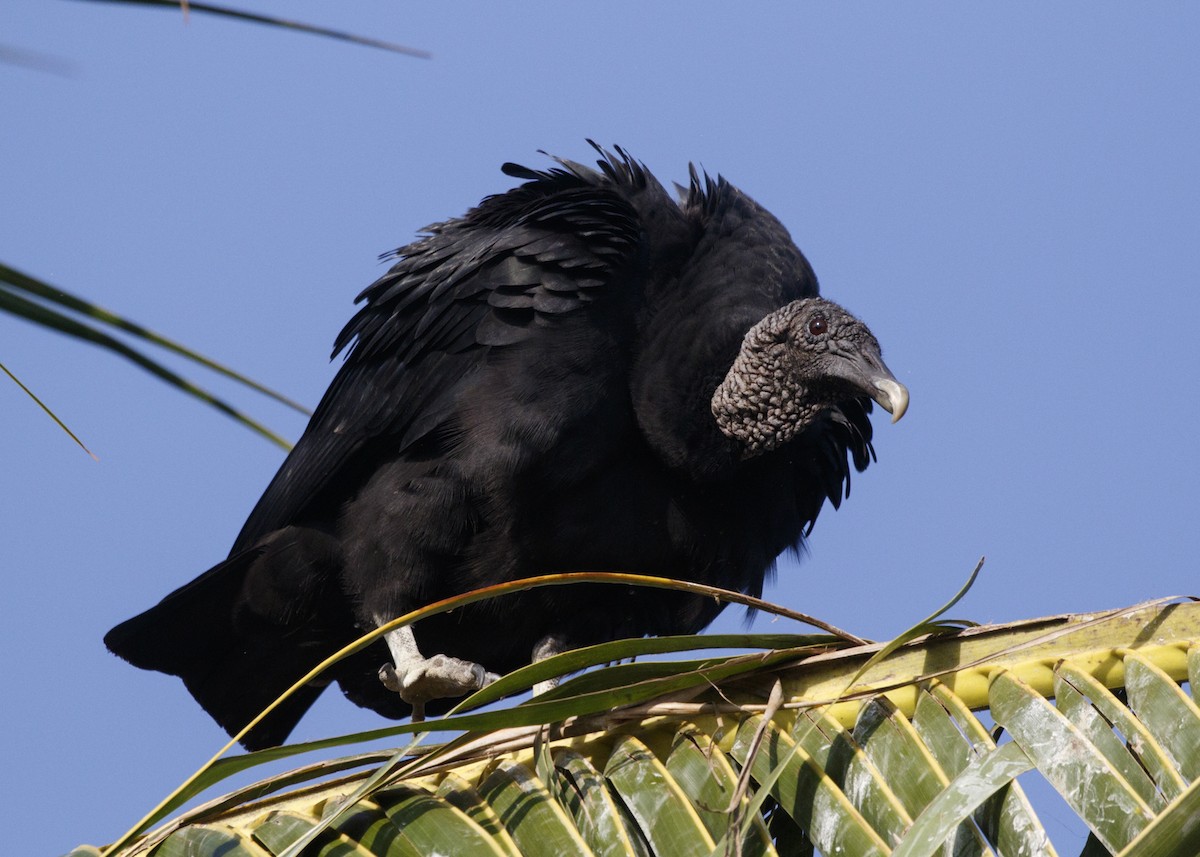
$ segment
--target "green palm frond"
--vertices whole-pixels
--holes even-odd
[[[85,452],[95,460],[99,459],[68,426],[31,390],[9,369],[4,364],[0,362],[0,370],[14,383],[47,415]]]
[[[116,2],[134,5],[171,8],[186,14],[191,11],[228,18],[233,20],[270,26],[347,42],[359,46],[375,48],[419,58],[429,58],[430,54],[426,51],[387,41],[273,16],[262,15],[239,9],[188,0],[100,0],[104,2]]]
[[[1018,777],[1040,778],[1057,792],[1092,833],[1083,853],[1143,857],[1196,857],[1200,843],[1200,710],[1188,690],[1200,675],[1200,603],[1156,602],[1118,611],[975,628],[909,642],[873,661],[885,644],[845,646],[808,637],[788,655],[747,670],[728,670],[742,655],[722,655],[682,663],[652,662],[654,679],[697,672],[712,677],[706,686],[621,706],[623,682],[595,682],[602,669],[565,683],[553,695],[558,702],[576,701],[576,714],[532,723],[525,713],[544,701],[493,712],[487,730],[464,731],[437,748],[368,754],[320,763],[274,777],[190,811],[124,847],[120,853],[285,855],[326,854],[885,855],[1056,855],[1056,849]],[[986,709],[998,732],[972,713]],[[421,727],[444,729],[454,721],[445,719]]]
[[[158,361],[114,335],[119,332],[139,342],[166,350],[304,414],[310,413],[302,405],[259,383],[154,331],[127,320],[106,309],[0,262],[0,311],[103,348],[126,359],[179,390],[209,405],[285,449],[291,445],[278,434],[221,399],[174,372]],[[22,388],[74,439],[74,434],[21,383]]]

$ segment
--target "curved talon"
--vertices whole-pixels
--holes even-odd
[[[384,635],[395,663],[386,663],[380,667],[378,675],[381,682],[389,690],[396,693],[412,707],[412,720],[423,720],[427,701],[436,699],[461,697],[484,687],[500,677],[486,670],[482,665],[443,654],[437,654],[427,658],[421,654],[411,627],[406,626]],[[381,624],[385,621],[384,617],[376,617]]]
[[[388,663],[380,667],[379,678],[386,688],[399,694],[402,699],[413,707],[413,720],[424,720],[424,707],[427,702],[434,699],[460,697],[480,689],[497,680],[499,676],[486,670],[482,665],[439,654],[427,659],[411,662],[398,668]]]
[[[385,663],[379,668],[378,675],[381,682],[388,690],[398,693],[402,690],[400,679],[393,665],[389,663]]]

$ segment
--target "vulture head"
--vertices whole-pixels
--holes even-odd
[[[746,333],[735,361],[711,399],[711,410],[721,432],[741,445],[743,458],[751,458],[787,443],[825,411],[847,400],[870,398],[891,414],[895,423],[907,410],[909,394],[884,364],[878,342],[867,327],[839,305],[818,297],[796,300],[764,317]]]

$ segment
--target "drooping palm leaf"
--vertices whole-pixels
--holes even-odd
[[[412,723],[304,744],[272,748],[247,755],[222,758],[236,743],[282,703],[337,662],[365,648],[391,630],[472,603],[540,587],[596,583],[678,590],[750,607],[832,631],[828,637],[783,637],[784,648],[753,656],[738,656],[671,665],[648,663],[622,665],[576,679],[520,708],[508,712],[466,713],[504,694],[527,689],[537,682],[574,670],[626,657],[635,658],[646,653],[711,648],[710,640],[729,643],[729,637],[654,638],[617,641],[562,654],[519,670],[468,697],[436,724],[442,729],[475,730],[483,734],[494,729],[518,726],[530,727],[610,711],[615,705],[628,706],[668,694],[690,696],[717,680],[754,670],[762,665],[794,658],[797,652],[824,651],[838,642],[863,643],[861,639],[812,617],[746,594],[691,582],[636,574],[601,572],[576,572],[546,575],[498,584],[429,604],[378,627],[322,661],[246,725],[199,770],[160,803],[116,844],[117,848],[210,785],[257,764],[315,750],[431,731],[429,723]],[[759,638],[749,634],[737,641],[737,647],[759,647]],[[401,751],[371,778],[382,779],[402,755]],[[779,635],[767,635],[766,645],[779,644]],[[471,743],[469,731],[459,743]],[[597,689],[596,675],[603,675]]]
[[[1063,796],[1092,834],[1085,852],[1133,857],[1191,857],[1200,852],[1200,709],[1179,683],[1200,679],[1200,603],[1155,603],[1112,613],[1054,617],[912,641],[863,670],[881,644],[794,652],[792,660],[730,675],[699,695],[605,708],[603,697],[590,700],[591,714],[567,717],[550,726],[503,730],[503,714],[525,724],[530,703],[497,713],[492,734],[464,734],[438,750],[392,758],[388,775],[366,790],[361,787],[378,771],[379,754],[278,776],[243,792],[257,799],[196,809],[132,846],[129,853],[282,855],[312,836],[303,853],[388,854],[804,854],[885,855],[1054,855],[1056,851],[1017,777],[1041,777]],[[1004,730],[1000,744],[971,711],[984,708]],[[767,705],[768,690],[777,681],[784,692],[782,708]],[[738,793],[738,772],[749,769],[751,789]],[[560,701],[577,696],[569,681],[559,689]],[[861,671],[857,686],[843,696],[844,683]],[[346,773],[351,762],[368,765],[360,773]],[[334,776],[326,785],[296,786]],[[1110,689],[1125,688],[1125,701]]]
[[[2,363],[0,363],[0,370],[10,379],[37,405],[85,452],[94,459],[98,460],[97,458],[71,429],[34,393],[10,370]]]
[[[285,449],[291,448],[287,441],[260,423],[211,393],[188,380],[106,330],[112,329],[141,342],[162,348],[303,413],[309,413],[302,405],[219,363],[142,326],[129,321],[108,310],[6,265],[0,263],[0,310],[55,331],[97,345],[125,358],[169,384],[217,409]]]
[[[356,45],[375,48],[420,58],[429,58],[430,54],[426,51],[401,45],[387,41],[273,16],[262,15],[234,8],[187,0],[88,0],[88,2],[116,2],[136,5],[172,8],[185,14],[194,11],[251,23],[261,24],[348,42]]]

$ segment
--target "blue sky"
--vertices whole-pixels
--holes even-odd
[[[666,182],[686,179],[689,160],[725,175],[782,219],[817,270],[824,293],[866,319],[913,399],[906,419],[892,427],[877,419],[878,464],[856,479],[849,503],[823,514],[800,566],[785,562],[767,596],[872,638],[894,634],[944,601],[985,553],[985,574],[956,614],[987,622],[1099,609],[1198,590],[1193,537],[1200,505],[1196,339],[1200,226],[1200,6],[1181,3],[643,4],[635,7],[531,4],[262,3],[251,7],[387,38],[432,51],[425,61],[242,24],[104,4],[9,0],[0,11],[0,45],[58,58],[67,75],[0,63],[0,259],[162,331],[312,405],[333,375],[327,352],[357,293],[383,270],[376,255],[407,242],[417,230],[510,185],[500,163],[546,164],[537,149],[588,159],[585,136],[626,147]],[[224,738],[175,680],[132,669],[103,650],[103,631],[220,560],[282,456],[276,448],[109,355],[0,316],[0,359],[58,411],[101,458],[87,459],[13,386],[0,379],[2,511],[6,690],[0,699],[5,815],[19,822],[12,853],[51,854],[113,838],[216,749]],[[370,727],[381,721],[330,694],[296,732],[301,739]],[[294,439],[304,420],[213,381],[214,386]],[[714,628],[738,630],[742,613],[730,611]]]

